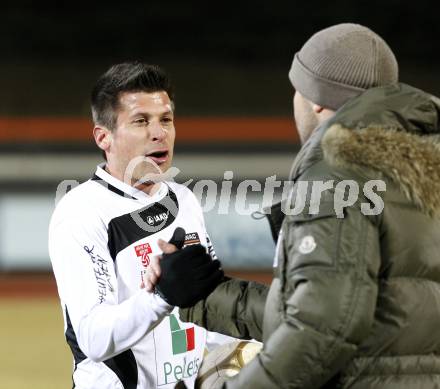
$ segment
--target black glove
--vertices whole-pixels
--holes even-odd
[[[177,247],[177,249],[181,249],[183,247],[185,240],[185,236],[186,234],[184,229],[180,227],[177,227],[174,232],[169,242]]]
[[[156,288],[157,293],[169,304],[183,308],[192,306],[199,301],[207,297],[223,279],[224,273],[218,260],[212,260],[211,256],[207,253],[204,246],[199,244],[188,246],[171,254],[164,254],[160,262],[161,270],[161,276]],[[176,239],[177,230],[176,230],[170,242],[180,241]]]

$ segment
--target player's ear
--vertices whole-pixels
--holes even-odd
[[[93,135],[96,143],[98,147],[102,150],[106,152],[108,152],[111,144],[112,138],[112,132],[104,126],[96,125],[93,130]]]

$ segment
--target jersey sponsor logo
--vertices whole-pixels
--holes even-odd
[[[169,362],[165,362],[163,366],[163,372],[165,381],[164,384],[173,384],[183,379],[189,378],[197,374],[199,367],[200,361],[200,357],[195,357],[191,360],[185,356],[183,359],[182,363],[177,364],[173,365],[173,364]],[[157,386],[161,386],[160,384]]]
[[[172,313],[169,317],[171,334],[172,340],[172,351],[174,355],[187,352],[193,350],[195,347],[194,326],[186,329],[181,329],[177,320],[175,316]]]
[[[165,212],[151,216],[147,216],[146,221],[148,225],[152,226],[162,222],[167,221],[168,217],[168,213]]]
[[[199,236],[197,232],[193,232],[191,233],[187,233],[185,236],[185,238],[184,245],[199,244],[200,244],[200,240]]]
[[[169,384],[178,382],[180,380],[194,376],[198,372],[200,361],[200,357],[189,354],[185,354],[182,359],[171,361],[165,361],[163,364],[163,370],[164,384]],[[193,327],[182,329],[175,315],[171,314],[169,317],[171,340],[172,354],[177,355],[186,353],[195,349],[195,328]]]
[[[152,253],[152,251],[151,247],[149,243],[145,243],[140,245],[135,246],[135,250],[137,257],[141,257],[141,262],[144,267],[148,267],[149,263],[150,263],[150,259],[148,255]]]

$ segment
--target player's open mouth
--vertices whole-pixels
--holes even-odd
[[[151,158],[155,163],[159,165],[167,161],[169,153],[167,149],[162,149],[164,150],[159,150],[146,154],[146,157]]]

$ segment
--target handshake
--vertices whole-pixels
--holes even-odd
[[[185,238],[185,232],[181,227],[177,227],[169,243],[159,241],[159,245],[164,253],[161,259],[157,258],[151,261],[146,276],[146,289],[151,292],[155,290],[168,304],[182,308],[190,307],[194,305],[199,301],[207,297],[224,279],[224,273],[218,260],[212,260],[211,256],[207,253],[205,247],[199,244],[188,246],[182,249]]]

